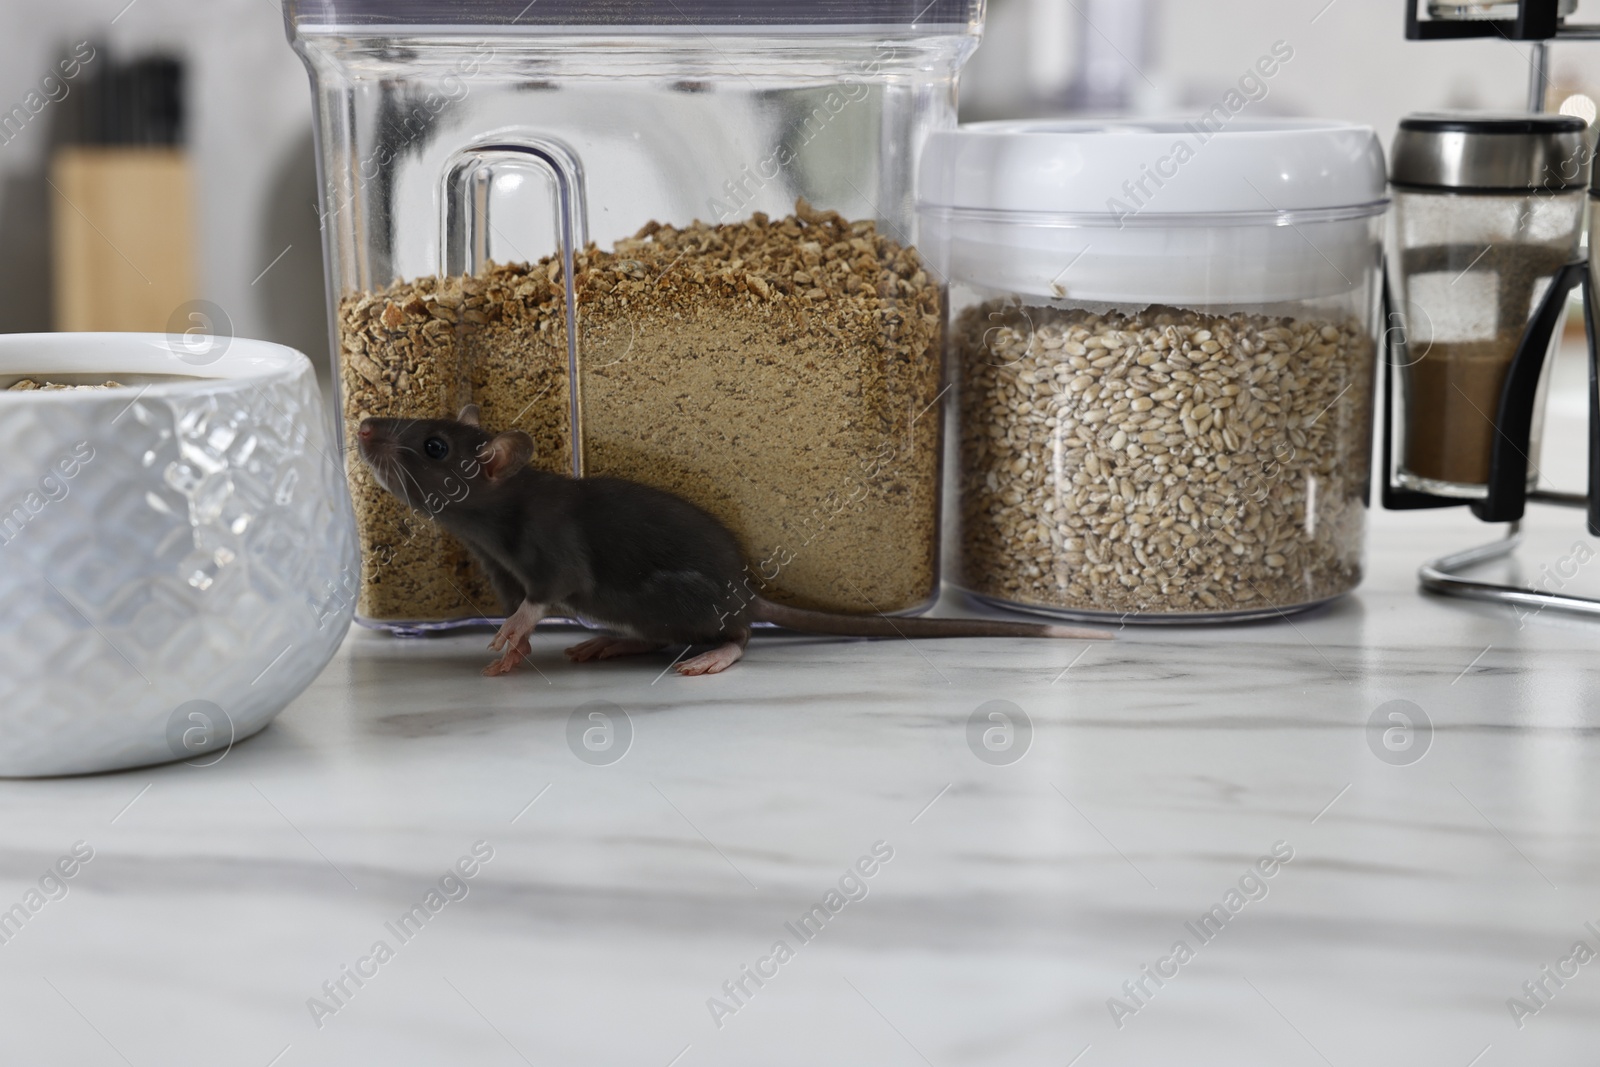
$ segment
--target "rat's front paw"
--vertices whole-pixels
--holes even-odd
[[[521,661],[531,655],[531,644],[524,638],[514,644],[507,645],[501,658],[486,666],[481,673],[485,676],[493,677],[508,674],[519,665]]]
[[[482,669],[481,674],[487,677],[494,677],[508,674],[517,666],[522,658],[512,652]]]
[[[544,607],[524,601],[513,614],[504,621],[488,646],[491,651],[505,651],[505,659],[510,660],[510,664],[495,673],[503,673],[530,652],[529,637],[544,614]],[[521,653],[513,660],[513,653]]]
[[[513,645],[516,634],[512,620],[508,619],[500,627],[487,647],[492,651],[501,651]]]

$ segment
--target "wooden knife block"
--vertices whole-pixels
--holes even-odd
[[[195,283],[192,178],[186,151],[171,147],[71,146],[56,151],[50,166],[55,329],[62,331],[168,331],[172,313],[196,295]]]

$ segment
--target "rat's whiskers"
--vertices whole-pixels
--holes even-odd
[[[391,486],[396,488],[390,488],[390,492],[400,496],[408,508],[415,510],[403,478],[395,475],[405,475],[404,469],[400,464],[397,458],[389,458],[382,480],[387,488]]]
[[[410,478],[412,482],[417,488],[422,499],[425,505],[428,495],[415,476],[397,463],[396,467],[403,476]],[[409,496],[407,493],[407,502],[408,506],[415,506],[410,504]]]

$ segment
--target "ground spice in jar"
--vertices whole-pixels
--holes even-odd
[[[95,384],[61,383],[47,380],[42,382],[27,378],[23,378],[7,386],[7,391],[74,391],[78,390],[120,388],[122,383],[110,380]]]
[[[1129,314],[1023,307],[999,300],[967,309],[959,318],[952,338],[960,375],[960,572],[962,585],[978,594],[1019,605],[1067,611],[1174,614],[1256,611],[1313,603],[1348,591],[1359,582],[1369,448],[1374,346],[1357,321],[1327,322],[1241,314],[1219,316],[1157,306]]]
[[[878,232],[875,224],[812,209],[801,200],[793,217],[678,228],[651,223],[607,253],[592,247],[575,258],[587,474],[628,477],[678,493],[719,516],[740,538],[751,566],[751,589],[777,601],[821,609],[863,613],[918,610],[936,594],[939,479],[942,291],[913,251]],[[559,260],[549,259],[458,278],[425,278],[346,298],[340,306],[341,374],[346,425],[369,415],[440,417],[476,401],[488,428],[522,427],[535,437],[538,467],[570,471],[565,322]],[[352,454],[349,471],[363,546],[362,616],[388,620],[425,620],[494,613],[488,587],[461,546],[382,491]]]
[[[1400,262],[1403,273],[1413,284],[1418,275],[1434,274],[1457,281],[1469,272],[1493,275],[1496,298],[1491,308],[1473,307],[1469,313],[1490,318],[1487,338],[1436,340],[1426,336],[1409,338],[1408,354],[1411,364],[1404,369],[1405,449],[1401,467],[1410,474],[1442,482],[1472,485],[1487,484],[1497,416],[1503,385],[1538,295],[1567,260],[1566,250],[1527,243],[1502,242],[1489,245],[1429,246],[1406,250]],[[1454,331],[1457,325],[1446,317],[1447,308],[1418,305],[1427,322],[1412,323],[1412,330],[1428,334]]]

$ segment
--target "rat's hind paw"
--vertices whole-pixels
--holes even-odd
[[[572,662],[585,662],[610,659],[622,656],[642,654],[658,651],[664,646],[659,643],[630,638],[622,638],[603,635],[592,638],[566,649],[563,654]]]
[[[693,676],[720,673],[735,663],[742,657],[744,649],[742,644],[730,641],[712,650],[689,659],[677,665],[676,669],[681,675]]]

